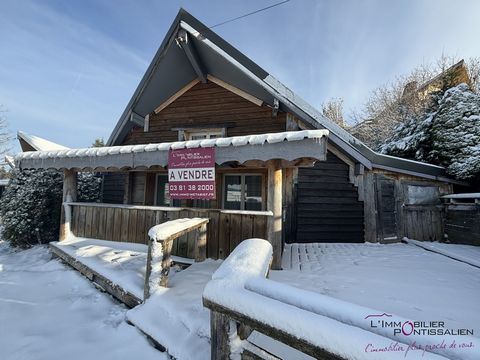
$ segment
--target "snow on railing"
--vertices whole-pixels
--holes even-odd
[[[197,262],[205,260],[206,256],[206,238],[208,218],[185,218],[168,221],[155,226],[148,231],[149,241],[148,247],[144,291],[144,300],[148,299],[151,293],[159,286],[167,287],[171,259],[171,251],[174,240],[192,231],[196,231],[195,258]]]
[[[390,314],[335,299],[327,296],[271,281],[265,278],[271,258],[271,246],[267,241],[259,239],[250,239],[243,242],[235,249],[214,274],[205,288],[203,295],[204,306],[211,310],[212,325],[211,330],[212,358],[224,358],[243,351],[252,352],[257,355],[263,351],[248,341],[248,337],[253,330],[258,331],[316,358],[361,359],[385,359],[385,352],[366,352],[367,344],[375,344],[375,348],[387,348],[393,343],[397,343],[399,347],[412,350],[419,346],[425,347],[423,358],[480,359],[480,349],[475,348],[462,350],[437,347],[438,338],[428,335],[408,334],[413,321]],[[406,325],[397,335],[391,327],[372,327],[372,321],[376,324],[377,319]],[[393,351],[387,355],[390,359],[405,358],[405,351]],[[450,343],[459,338],[447,334],[440,339]],[[461,341],[476,343],[477,339],[471,336],[462,336]],[[238,326],[231,326],[233,320]]]

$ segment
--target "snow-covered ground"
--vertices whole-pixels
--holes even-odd
[[[44,360],[67,359],[71,360],[100,359],[167,359],[166,355],[154,349],[137,329],[124,322],[127,309],[107,295],[99,291],[84,277],[58,260],[52,260],[47,247],[41,245],[25,251],[14,252],[5,242],[0,242],[0,360]]]
[[[480,333],[480,270],[474,267],[439,254],[428,251],[414,245],[398,243],[392,244],[366,244],[299,244],[287,245],[284,261],[284,271],[272,271],[270,278],[277,281],[360,305],[414,320],[445,321],[449,326],[473,328],[477,337]],[[443,244],[454,252],[457,245]],[[470,251],[478,253],[478,248],[470,246]]]
[[[145,304],[128,311],[106,295],[99,292],[83,277],[56,260],[51,260],[46,248],[40,247],[15,253],[3,243],[0,247],[0,359],[53,359],[68,356],[111,358],[161,358],[165,355],[153,349],[135,328],[126,324],[125,317],[167,347],[170,353],[179,359],[209,359],[209,311],[203,308],[201,298],[204,287],[222,261],[208,261],[195,264],[183,271],[170,274],[169,288],[158,290]],[[444,321],[450,328],[473,328],[477,339],[480,331],[480,269],[411,244],[305,244],[286,246],[283,271],[270,271],[270,279],[348,302],[413,320]],[[144,269],[145,247],[137,244],[83,241],[70,244],[71,249],[64,249],[100,273],[113,277],[118,284],[140,294]],[[439,243],[444,251],[460,252],[465,256],[479,249]],[[410,353],[408,357],[412,359],[422,355]]]

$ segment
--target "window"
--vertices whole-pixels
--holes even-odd
[[[156,181],[155,194],[155,205],[158,206],[170,206],[171,204],[171,200],[169,194],[168,182],[168,178],[167,174],[157,174]]]
[[[427,186],[407,185],[406,198],[406,205],[435,205],[440,203],[439,192],[438,187],[434,186]]]
[[[223,209],[240,210],[250,210],[259,211],[263,210],[264,203],[263,188],[263,176],[256,174],[226,174],[224,176]]]
[[[225,136],[225,132],[224,129],[192,129],[184,132],[184,136],[185,140],[194,140],[211,139],[223,137]]]

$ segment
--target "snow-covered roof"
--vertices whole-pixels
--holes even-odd
[[[321,129],[252,135],[223,138],[134,145],[130,145],[44,151],[32,151],[20,153],[14,158],[18,168],[54,168],[58,169],[65,168],[105,168],[114,167],[118,168],[148,166],[166,166],[168,162],[168,150],[216,147],[216,162],[220,164],[225,162],[234,161],[244,162],[250,160],[266,161],[272,159],[284,159],[290,161],[302,158],[311,158],[325,161],[326,155],[326,139],[329,134],[328,130]]]
[[[290,113],[315,128],[330,130],[329,141],[346,153],[353,159],[370,169],[376,167],[414,175],[434,178],[446,176],[444,169],[424,163],[406,161],[402,158],[388,157],[374,151],[336,124],[328,119],[319,111],[309,104],[290,89],[235,48],[182,8],[172,24],[158,50],[114,129],[107,143],[109,145],[121,144],[133,126],[132,117],[143,118],[150,113],[161,103],[165,101],[193,80],[210,75],[236,87],[273,107],[278,100],[281,110]],[[179,28],[187,33],[197,60],[202,66],[193,66],[184,50],[172,41],[178,34]],[[203,68],[204,74],[199,74],[199,68]]]
[[[17,134],[18,139],[26,142],[29,146],[35,150],[39,151],[56,150],[64,150],[69,148],[61,145],[42,138],[34,135],[31,135],[21,131],[18,131]],[[22,150],[26,151],[23,146],[22,145]]]

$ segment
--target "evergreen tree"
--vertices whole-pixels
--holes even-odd
[[[0,213],[3,229],[3,239],[9,241],[15,246],[26,247],[38,243],[47,243],[58,239],[60,214],[63,192],[63,177],[61,172],[42,170],[26,170],[22,171],[14,170],[11,179],[0,201]],[[99,201],[102,181],[100,176],[92,173],[79,173],[78,178],[78,201],[93,202]]]
[[[418,119],[414,117],[409,118],[406,122],[398,125],[394,130],[394,134],[389,141],[382,145],[381,152],[392,155],[431,163],[445,166],[448,174],[457,179],[471,181],[478,180],[480,176],[480,95],[471,91],[466,84],[461,84],[446,91],[423,118]]]

